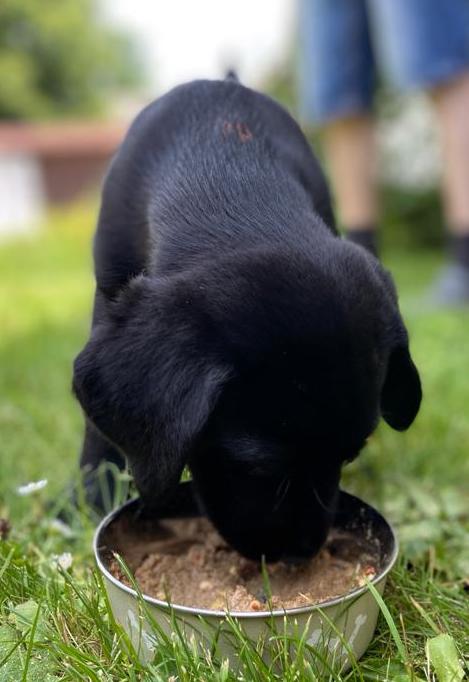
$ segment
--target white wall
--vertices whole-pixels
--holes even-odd
[[[0,154],[0,239],[10,234],[17,234],[21,232],[27,232],[35,228],[43,216],[44,208],[44,197],[40,167],[35,158],[26,155],[14,154]]]

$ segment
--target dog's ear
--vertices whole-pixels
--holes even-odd
[[[379,308],[384,315],[386,331],[385,336],[388,340],[387,346],[390,350],[381,391],[381,413],[386,422],[395,430],[404,431],[411,425],[418,413],[422,397],[422,390],[419,374],[410,354],[408,334],[399,311],[397,290],[391,275],[376,259],[369,259],[369,264],[373,266],[374,272],[379,278],[383,286],[380,295]]]
[[[137,486],[147,507],[157,507],[178,483],[191,446],[206,423],[230,371],[219,362],[201,351],[196,322],[187,307],[187,295],[184,300],[166,282],[160,283],[142,277],[131,283],[116,303],[110,303],[107,318],[95,328],[88,343],[75,360],[73,389],[87,416],[102,434],[127,456]]]
[[[422,396],[421,382],[418,371],[411,357],[407,343],[395,347],[390,354],[383,386],[381,393],[381,412],[386,422],[393,428],[400,431],[406,430],[413,422],[419,410]]]

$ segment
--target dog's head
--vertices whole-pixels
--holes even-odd
[[[74,390],[87,415],[101,433],[126,454],[145,505],[156,508],[170,496],[186,464],[190,464],[196,489],[208,514],[223,535],[237,550],[251,557],[311,556],[320,548],[332,523],[342,464],[356,456],[382,415],[394,429],[407,429],[417,413],[422,395],[418,374],[409,354],[407,334],[399,313],[393,284],[378,262],[358,248],[331,238],[332,246],[313,263],[294,253],[282,255],[256,251],[244,260],[228,262],[162,280],[141,277],[132,281],[116,302],[109,302],[107,319],[95,327],[91,339],[75,362]]]

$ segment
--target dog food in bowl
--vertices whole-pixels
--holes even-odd
[[[269,597],[260,566],[241,557],[232,551],[200,515],[190,482],[180,483],[174,499],[156,515],[160,520],[142,521],[138,500],[130,501],[104,518],[95,534],[94,547],[97,564],[103,576],[115,620],[126,630],[143,663],[153,660],[159,632],[172,637],[176,621],[184,638],[195,634],[201,653],[216,644],[216,655],[228,659],[236,670],[239,663],[239,654],[232,630],[234,620],[253,646],[263,642],[262,658],[270,662],[275,653],[270,637],[274,631],[286,637],[301,638],[336,669],[345,670],[363,654],[372,639],[379,611],[378,602],[367,586],[367,577],[378,593],[383,594],[387,575],[396,561],[398,549],[392,528],[379,513],[360,499],[341,491],[332,533],[324,550],[313,561],[300,564],[271,564],[266,568],[271,592]],[[121,570],[115,554],[121,554],[144,594],[141,599]]]
[[[367,578],[373,578],[377,571],[377,552],[372,543],[345,531],[333,530],[325,546],[315,558],[297,563],[278,562],[266,565],[264,573],[259,563],[246,559],[230,548],[206,518],[174,519],[133,524],[130,518],[123,516],[113,526],[113,543],[130,569],[144,594],[180,605],[235,612],[264,610],[270,606],[275,609],[300,607],[321,602],[347,593],[363,585]],[[109,568],[114,577],[129,585],[117,561],[113,558],[109,563]]]

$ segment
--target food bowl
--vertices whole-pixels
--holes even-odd
[[[365,652],[373,637],[380,607],[367,584],[338,597],[315,604],[295,608],[242,612],[231,612],[179,605],[141,594],[116,578],[109,569],[110,559],[120,550],[112,529],[117,520],[134,515],[138,508],[138,500],[131,500],[105,517],[97,528],[94,539],[94,551],[97,564],[103,576],[111,607],[116,620],[127,632],[143,663],[152,661],[157,643],[156,630],[170,636],[176,627],[181,636],[188,638],[195,634],[194,641],[202,648],[213,649],[214,641],[220,658],[228,658],[232,667],[237,665],[236,647],[233,638],[233,622],[254,645],[263,640],[262,656],[267,659],[273,657],[269,647],[273,633],[281,634],[283,639],[304,637],[312,652],[316,652],[319,660],[335,668],[346,669]],[[373,542],[376,556],[376,574],[369,580],[379,594],[383,593],[387,575],[397,559],[398,547],[395,535],[390,525],[376,510],[358,498],[341,490],[334,525],[335,530],[349,532]],[[191,481],[180,484],[178,492],[170,507],[160,510],[159,519],[194,517],[200,515],[192,493]]]

